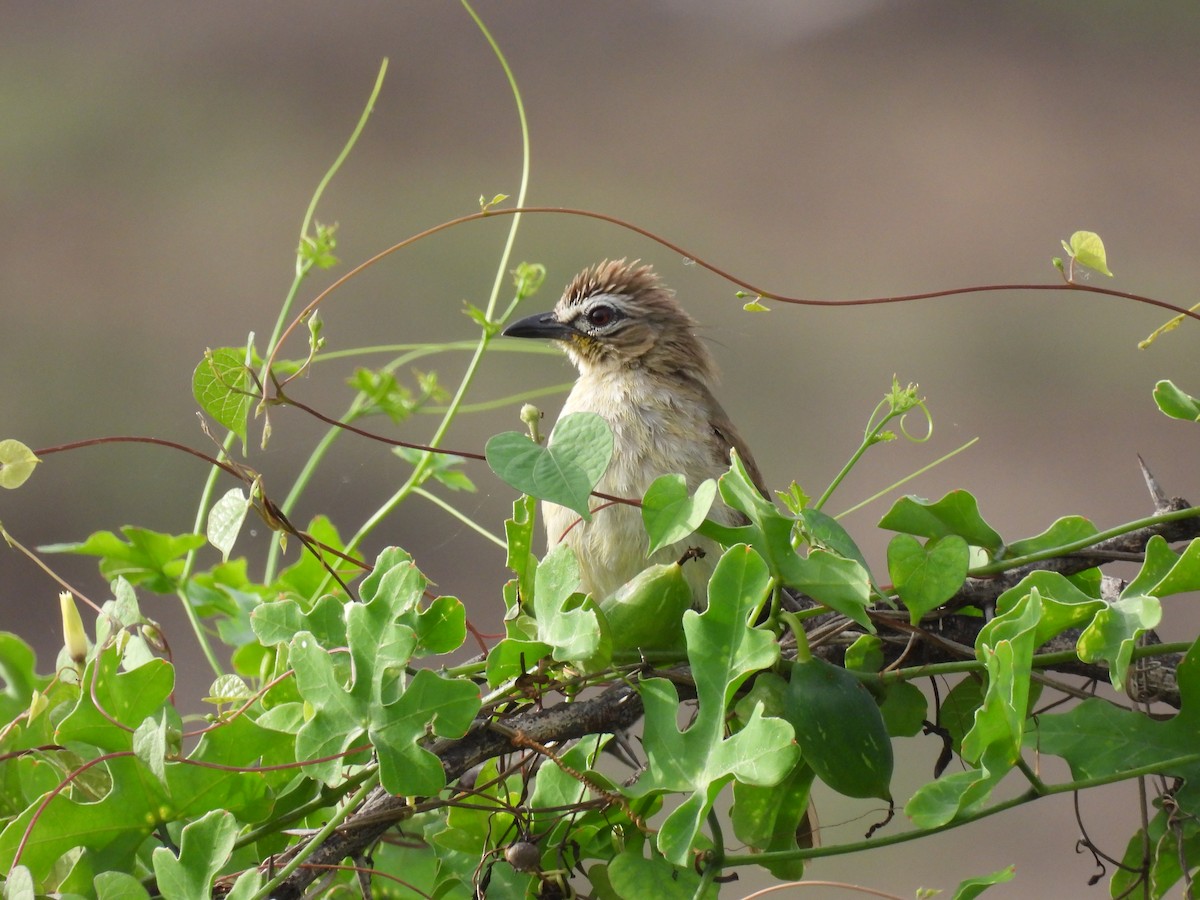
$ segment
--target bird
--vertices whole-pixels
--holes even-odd
[[[698,323],[681,305],[650,264],[620,259],[593,264],[572,278],[553,309],[509,323],[502,333],[510,337],[557,341],[579,373],[558,417],[578,412],[596,413],[608,423],[614,443],[611,461],[594,490],[623,498],[640,499],[656,478],[669,472],[683,475],[690,494],[706,479],[717,478],[730,468],[730,450],[736,450],[758,490],[766,496],[762,475],[747,445],[715,397],[717,369],[711,353],[697,335]],[[683,566],[698,609],[705,606],[707,583],[720,552],[716,544],[696,534],[647,556],[648,542],[638,507],[619,503],[598,503],[590,521],[582,521],[577,512],[543,501],[542,514],[550,548],[563,541],[573,549],[580,565],[580,589],[602,600],[649,566],[682,559],[686,554],[701,557],[698,563]],[[717,500],[708,516],[722,525],[744,525],[746,517]]]

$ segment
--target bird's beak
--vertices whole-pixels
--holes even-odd
[[[508,325],[501,333],[506,336],[522,338],[536,338],[562,340],[568,340],[575,332],[573,328],[558,321],[552,312],[531,315]]]

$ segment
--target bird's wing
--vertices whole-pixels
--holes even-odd
[[[764,479],[748,446],[716,399],[706,389],[708,405],[712,412],[710,424],[716,440],[721,466],[728,466],[731,449],[736,449],[739,457],[745,466],[755,486],[764,497],[770,498]]]

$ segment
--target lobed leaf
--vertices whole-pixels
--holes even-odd
[[[658,836],[658,847],[673,864],[684,865],[715,797],[732,777],[749,784],[776,784],[790,772],[798,756],[791,727],[781,719],[763,717],[761,705],[755,707],[740,731],[725,738],[726,707],[741,684],[753,673],[771,665],[778,659],[779,648],[771,634],[748,626],[748,617],[763,604],[770,586],[770,572],[761,557],[747,546],[737,544],[721,556],[709,584],[709,605],[705,613],[685,612],[684,625],[699,705],[696,717],[682,732],[677,723],[679,696],[673,684],[662,678],[647,679],[638,685],[645,705],[644,739],[649,767],[630,790],[636,797],[676,791],[686,795],[684,802],[665,819]]]
[[[188,552],[204,545],[206,538],[198,534],[171,535],[126,525],[120,531],[129,540],[123,541],[110,531],[95,532],[83,542],[41,546],[40,550],[49,553],[64,552],[98,557],[101,574],[110,581],[123,577],[131,584],[139,584],[156,593],[173,593],[183,569],[183,558]]]
[[[533,603],[538,640],[550,646],[555,660],[586,664],[588,668],[604,666],[611,657],[611,642],[606,640],[602,631],[602,619],[598,616],[594,601],[579,592],[579,563],[573,551],[567,544],[558,544],[539,564],[536,571]]]
[[[180,843],[180,851],[178,859],[167,847],[157,847],[153,853],[153,865],[159,889],[164,896],[180,900],[207,900],[212,896],[212,881],[231,854],[238,829],[236,818],[223,809],[213,809],[201,818],[183,827]]]

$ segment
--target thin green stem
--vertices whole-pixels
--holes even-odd
[[[896,413],[891,411],[884,415],[876,425],[871,425],[877,412],[888,402],[886,398],[873,411],[862,441],[859,446],[843,466],[820,497],[812,507],[820,510],[841,483],[865,453],[867,449],[877,443],[878,435],[885,425]]]
[[[796,613],[788,611],[783,611],[778,615],[788,626],[796,640],[796,661],[800,663],[807,663],[812,661],[812,654],[809,646],[806,632],[803,626],[801,617]]]
[[[724,860],[726,868],[744,865],[761,865],[776,862],[810,859],[849,854],[904,843],[963,826],[1047,796],[1089,789],[1145,776],[1174,771],[1200,762],[1200,752],[1177,757],[1103,776],[1051,785],[1043,784],[1041,791],[1034,787],[1018,796],[961,816],[941,825],[883,837],[835,845],[789,851],[771,851],[753,854],[727,855]]]
[[[864,680],[876,680],[883,685],[914,680],[921,678],[986,671],[986,665],[975,658],[957,661],[930,664],[878,673],[854,673]],[[1192,642],[1175,642],[1137,646],[1132,649],[1131,660],[1175,653],[1185,653],[1191,649]],[[1068,650],[1033,655],[1032,666],[1036,670],[1078,661],[1078,653]]]
[[[216,676],[220,677],[225,672],[208,639],[199,615],[188,598],[186,590],[195,566],[197,552],[194,548],[186,554],[183,569],[180,575],[176,592],[203,654]],[[203,533],[205,518],[211,507],[212,497],[222,470],[215,466],[210,466],[198,503],[192,533]],[[222,455],[227,455],[236,438],[234,432],[228,432],[222,445]]]
[[[544,388],[529,390],[499,398],[494,400],[460,405],[458,412],[462,414],[488,411],[512,406],[519,402],[525,402],[542,397],[562,394],[571,388],[572,383],[564,383]],[[448,407],[436,406],[429,406],[418,410],[423,414],[444,413]]]
[[[693,900],[701,900],[709,893],[716,878],[722,871],[724,864],[725,853],[723,833],[721,826],[720,818],[714,809],[710,808],[707,817],[708,822],[712,837],[713,847],[705,857],[700,881],[693,894]]]
[[[443,342],[412,344],[405,343],[346,348],[348,349],[324,351],[314,360],[314,365],[339,359],[386,353],[402,353],[402,356],[387,365],[393,368],[416,359],[445,352],[458,351],[473,351],[478,344],[478,340],[459,340]],[[497,345],[492,352],[527,354],[561,357],[561,352],[549,346],[515,342]]]
[[[341,151],[320,181],[311,199],[303,220],[300,232],[302,239],[307,235],[321,197],[337,172],[345,162],[365,127],[381,91],[388,66],[388,60],[385,56],[381,63],[373,89],[354,129]],[[300,273],[300,259],[298,255],[297,273]],[[278,333],[272,335],[272,346]]]
[[[300,851],[265,885],[255,894],[253,900],[267,900],[273,893],[313,852],[320,847],[337,828],[358,806],[378,783],[379,779],[377,771],[356,791],[354,795],[332,814],[324,825]]]
[[[894,491],[910,481],[920,476],[964,451],[979,441],[979,437],[974,437],[959,447],[918,469],[849,508],[837,514],[834,518],[840,519],[872,503],[878,499]]]
[[[466,0],[462,0],[462,4],[490,45],[506,76],[515,102],[520,127],[522,146],[521,178],[517,198],[518,207],[523,205],[528,189],[530,169],[530,143],[527,119],[517,82],[500,48],[485,25]],[[438,447],[456,417],[477,374],[483,357],[497,330],[484,328],[456,392],[427,446]],[[346,551],[351,552],[358,547],[371,531],[423,482],[432,463],[432,455],[426,452],[418,462],[409,477],[392,496],[369,517],[347,543]],[[487,319],[493,322],[500,290],[506,276],[521,217],[517,214],[513,219],[502,251],[485,313]]]
[[[344,433],[342,428],[330,426],[310,453],[302,469],[293,482],[287,495],[280,505],[280,509],[285,516],[289,516],[299,498],[314,476],[317,468],[335,441]],[[268,584],[273,583],[282,550],[281,541],[271,540],[264,572],[263,583]],[[362,395],[358,393],[352,401],[349,407],[339,420],[344,424],[358,419]]]
[[[360,136],[373,110],[381,89],[388,65],[386,57],[381,63],[377,77],[367,102],[352,133],[338,155],[320,180],[306,209],[300,232],[300,246],[307,235],[320,200],[333,178],[343,165]],[[297,256],[295,277],[282,306],[267,346],[266,360],[272,359],[276,347],[287,322],[289,314],[300,286],[313,266],[312,260],[298,251]],[[265,385],[268,373],[266,362],[260,377]]]
[[[414,495],[422,497],[440,508],[483,537],[502,549],[507,547],[505,540],[501,539],[484,528],[464,513],[440,497],[420,487],[416,487],[411,491]]]
[[[1045,795],[1047,791],[1047,786],[1043,780],[1036,774],[1023,757],[1018,757],[1015,765],[1022,773],[1030,783],[1031,789],[1041,795]]]
[[[1078,540],[1025,555],[995,562],[969,570],[968,575],[974,577],[987,577],[1034,562],[1057,557],[1088,548],[1105,540],[1144,528],[1187,519],[1200,515],[1200,507],[1191,507],[1184,509],[1160,513],[1120,525]]]
[[[336,788],[323,788],[318,796],[296,808],[290,810],[279,818],[271,820],[239,837],[234,844],[234,850],[250,845],[264,837],[276,833],[293,822],[301,820],[309,814],[333,805],[336,800],[335,794],[343,794],[359,786],[366,780],[376,776],[377,770],[370,768],[365,768],[350,777]]]

